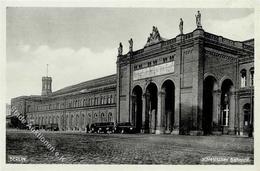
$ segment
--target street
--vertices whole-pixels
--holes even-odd
[[[18,155],[23,156],[27,159],[24,163],[58,163],[81,164],[253,164],[254,161],[253,156],[254,147],[253,146],[253,138],[229,136],[193,136],[171,135],[137,134],[97,134],[75,133],[49,132],[43,132],[42,134],[62,157],[64,160],[60,159],[43,144],[35,135],[28,131],[7,131],[7,145],[6,149],[7,159],[7,163],[16,163],[9,160],[8,156],[14,156]],[[215,158],[218,157],[228,159],[228,161],[218,161],[212,162],[211,157]],[[232,163],[230,159],[239,159],[238,162]],[[249,159],[249,161],[243,163],[243,159]]]

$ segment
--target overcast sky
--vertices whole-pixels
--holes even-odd
[[[26,8],[17,8],[13,7],[7,9],[6,25],[7,41],[7,87],[6,100],[9,104],[11,98],[22,95],[36,95],[41,93],[41,77],[46,75],[46,64],[49,63],[49,74],[53,79],[52,87],[54,91],[64,87],[92,79],[116,73],[116,60],[118,43],[122,41],[124,48],[124,54],[128,49],[128,40],[133,37],[134,45],[134,50],[142,48],[145,44],[153,25],[157,26],[162,37],[167,38],[172,38],[179,34],[179,19],[183,17],[184,25],[184,33],[192,32],[196,28],[195,23],[195,15],[197,10],[200,10],[202,15],[202,26],[205,31],[226,37],[231,39],[240,41],[254,38],[254,11],[251,9],[155,9],[133,8]]]

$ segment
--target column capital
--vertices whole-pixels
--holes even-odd
[[[219,89],[215,90],[213,90],[213,93],[217,93],[220,94],[221,92],[221,90]]]
[[[165,90],[162,90],[158,92],[158,95],[165,95],[166,94]]]

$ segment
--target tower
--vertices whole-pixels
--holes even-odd
[[[43,77],[42,78],[42,91],[41,95],[46,96],[52,93],[52,77],[49,77],[48,74],[48,63],[47,65],[47,75]]]

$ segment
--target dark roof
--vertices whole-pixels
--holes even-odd
[[[95,79],[86,81],[81,83],[70,86],[65,87],[52,93],[51,96],[58,95],[66,93],[70,93],[71,92],[80,90],[85,89],[96,87],[103,86],[110,84],[115,84],[116,82],[116,74],[112,74],[114,75],[111,75]]]

